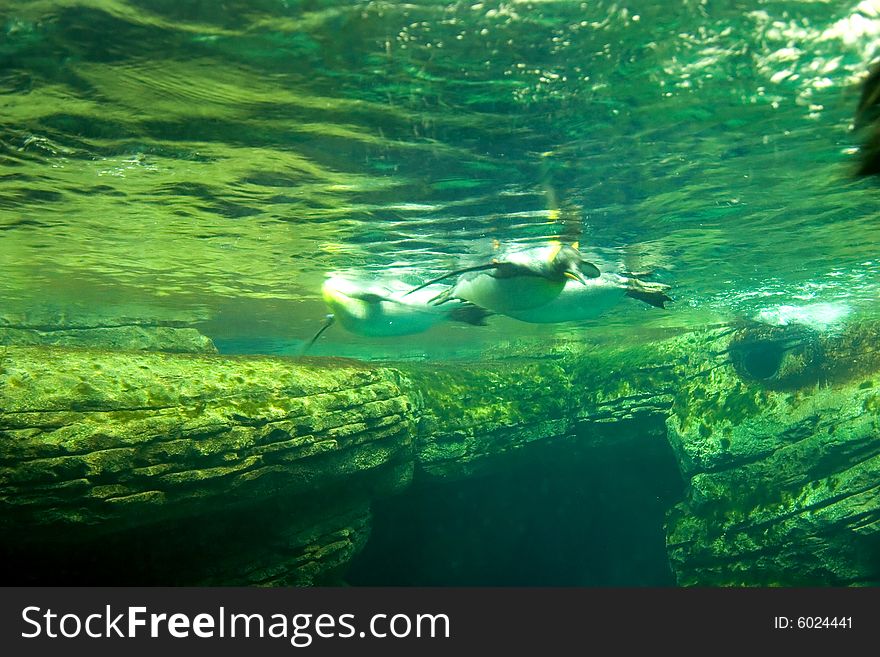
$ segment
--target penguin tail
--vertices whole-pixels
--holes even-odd
[[[471,303],[464,303],[449,311],[448,318],[453,321],[461,322],[477,326],[486,326],[488,317],[494,313]]]
[[[655,307],[665,308],[665,302],[671,302],[673,299],[666,294],[666,290],[670,289],[670,286],[658,283],[646,283],[639,281],[630,281],[630,284],[626,292],[626,296],[636,299]]]

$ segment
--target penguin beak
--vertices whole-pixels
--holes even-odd
[[[568,279],[577,281],[583,285],[586,285],[586,281],[584,279],[579,273],[572,271],[566,271],[564,275]]]

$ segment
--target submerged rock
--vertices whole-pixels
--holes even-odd
[[[342,582],[349,562],[368,539],[373,501],[407,490],[412,481],[448,481],[500,471],[541,443],[552,441],[561,449],[623,449],[646,440],[676,461],[688,490],[666,515],[667,555],[681,585],[807,585],[880,583],[880,495],[876,494],[880,473],[880,355],[875,349],[880,327],[861,322],[834,333],[803,333],[804,327],[746,327],[713,329],[672,336],[646,344],[569,348],[544,358],[515,357],[482,362],[373,364],[329,358],[294,359],[0,346],[0,528],[6,581],[120,583],[300,585]]]
[[[784,387],[794,388],[816,382],[820,379],[824,358],[820,334],[812,330],[800,327],[786,327],[757,326],[737,331],[727,348],[733,368],[744,380],[761,382],[764,386],[777,388]]]
[[[140,351],[162,351],[174,353],[218,353],[212,340],[193,328],[162,326],[124,325],[118,326],[60,328],[17,328],[0,326],[0,345],[33,345],[58,346]]]
[[[132,314],[121,308],[89,308],[47,305],[16,312],[8,309],[0,315],[0,345],[35,345],[133,351],[163,351],[175,353],[218,353],[212,340],[198,331],[195,326],[205,318],[191,311],[159,312],[155,308],[141,309],[142,314]]]
[[[530,362],[514,361],[476,364],[428,364],[407,366],[406,374],[419,400],[419,427],[416,458],[420,473],[433,477],[459,477],[473,475],[492,465],[493,459],[504,453],[517,450],[535,441],[561,437],[571,433],[574,424],[571,410],[573,397],[565,372],[560,365],[550,362]]]
[[[763,408],[739,425],[720,428],[719,450],[727,449],[728,459],[703,459],[704,466],[694,470],[686,500],[669,514],[668,547],[680,583],[700,585],[832,585],[880,583],[880,569],[875,559],[880,543],[880,445],[878,441],[877,389],[854,386],[821,390],[806,396],[774,394]],[[701,442],[677,435],[692,453],[700,451],[713,438],[711,433]],[[675,434],[677,427],[673,419],[669,429]]]
[[[217,518],[220,511],[234,515],[284,498],[312,518],[339,505],[334,487],[365,491],[352,499],[351,508],[362,508],[370,496],[404,487],[412,474],[412,405],[400,388],[396,371],[345,361],[314,363],[278,359],[228,358],[0,346],[0,526],[7,550],[22,551],[68,542],[98,546],[110,536],[140,537],[183,522],[195,533],[199,518]],[[288,563],[296,553],[325,554],[328,544],[290,544],[301,539],[338,542],[338,527],[305,526],[296,515],[275,518]],[[302,574],[275,574],[272,581],[286,582],[310,579]],[[160,581],[180,581],[182,576],[169,565]],[[173,553],[164,555],[169,564],[188,561]],[[263,582],[265,567],[252,583]]]
[[[818,337],[809,357],[796,360],[803,368],[781,377],[782,358],[775,373],[759,378],[737,361],[735,346],[744,337],[738,332],[728,344],[734,367],[704,364],[701,375],[688,380],[667,422],[668,437],[690,482],[686,499],[669,513],[667,525],[668,551],[680,585],[835,585],[880,583],[880,565],[875,557],[880,549],[880,443],[876,440],[880,429],[880,388],[863,371],[872,364],[872,356],[861,348],[874,329],[861,325],[839,335]],[[861,367],[851,366],[856,353],[864,353]]]

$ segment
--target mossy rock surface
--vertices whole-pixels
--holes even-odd
[[[822,360],[809,363],[810,377],[794,376],[781,359],[779,373],[762,379],[742,372],[742,363],[706,360],[682,385],[667,423],[669,440],[690,483],[686,499],[668,513],[667,542],[670,559],[680,585],[778,586],[880,584],[880,426],[875,352],[867,350],[864,358],[856,359],[875,334],[874,327],[862,324],[841,333],[820,336]],[[811,354],[818,349],[813,335],[809,348]],[[717,354],[732,354],[730,349],[718,349]],[[753,366],[759,374],[769,372]]]
[[[0,349],[0,523],[12,529],[22,519],[33,525],[129,526],[197,513],[200,507],[216,503],[248,504],[261,497],[308,492],[357,473],[378,471],[387,464],[412,461],[412,403],[400,389],[396,372],[352,362],[311,363],[280,359],[208,357],[9,347]]]
[[[109,349],[123,351],[162,351],[174,353],[218,353],[212,340],[195,329],[159,326],[130,325],[123,326],[45,330],[25,328],[12,328],[0,327],[0,345],[35,345]]]
[[[874,324],[862,323],[835,334],[809,335],[809,358],[802,358],[795,333],[738,327],[685,333],[647,344],[571,348],[539,358],[522,356],[472,362],[378,364],[328,358],[292,359],[17,346],[0,347],[0,528],[7,537],[7,557],[51,543],[59,549],[151,543],[147,538],[183,526],[198,539],[162,542],[164,563],[180,563],[183,571],[158,566],[143,576],[176,583],[310,584],[335,581],[369,534],[371,502],[381,496],[406,490],[414,477],[454,479],[505,466],[506,457],[540,441],[557,440],[613,446],[616,436],[641,429],[666,438],[688,485],[686,497],[669,511],[666,524],[668,556],[680,585],[870,584],[880,582],[880,441],[880,362],[871,346],[879,333]],[[760,365],[767,335],[792,345],[789,356]],[[211,544],[217,568],[206,571],[186,552],[195,544]],[[226,513],[234,525],[253,528],[237,538],[217,529]],[[743,352],[758,343],[758,354]]]
[[[409,366],[406,374],[419,400],[418,436],[416,458],[420,471],[429,476],[449,477],[471,475],[488,466],[494,457],[536,441],[567,435],[573,427],[571,386],[565,372],[558,363],[543,361],[502,361],[491,363],[463,364],[434,364]]]
[[[125,351],[163,351],[173,353],[218,353],[212,340],[194,327],[199,318],[189,315],[173,319],[147,318],[113,314],[102,314],[92,309],[73,313],[69,309],[44,307],[23,312],[7,312],[0,314],[0,345],[37,346],[50,346]]]

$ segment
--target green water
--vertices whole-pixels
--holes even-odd
[[[480,358],[500,346],[540,357],[562,344],[642,344],[709,326],[777,316],[780,306],[830,305],[844,322],[878,319],[880,223],[877,182],[854,177],[860,139],[851,122],[868,64],[880,51],[880,3],[869,0],[696,0],[448,2],[105,0],[3,0],[0,14],[0,324],[86,326],[160,322],[196,327],[227,354],[297,354],[325,319],[320,284],[329,273],[392,277],[414,284],[493,255],[498,246],[577,241],[584,253],[671,286],[672,303],[660,310],[627,299],[597,320],[536,326],[496,315],[484,327],[444,324],[419,335],[369,340],[333,326],[313,347],[311,354],[394,360]],[[596,548],[589,526],[556,535],[543,510],[565,495],[565,515],[602,498],[609,488],[579,488],[584,471],[551,449],[536,475],[527,458],[505,474],[376,506],[377,541],[364,550],[350,576],[354,583],[483,583],[672,584],[663,554],[662,515],[685,488],[665,450],[633,458],[638,470],[660,473],[647,484],[613,454],[596,466],[590,455],[575,458],[597,480],[609,468],[643,490],[618,506],[597,504],[589,522],[611,542]],[[525,543],[537,532],[544,538],[533,550],[556,556],[528,573],[503,560],[466,556],[499,532]],[[382,546],[404,540],[430,547],[404,564],[383,561]],[[618,512],[646,531],[629,534],[613,520]],[[407,517],[414,529],[402,539],[394,522]],[[525,488],[507,496],[520,474]],[[590,567],[572,570],[578,554]],[[457,530],[472,541],[450,541]]]
[[[373,272],[418,281],[492,252],[493,241],[508,243],[577,238],[585,252],[616,258],[673,286],[676,303],[665,313],[626,303],[601,325],[623,324],[631,335],[646,327],[686,327],[747,317],[776,304],[841,301],[858,313],[873,313],[878,292],[876,185],[851,179],[858,140],[849,130],[859,82],[874,51],[880,26],[870,2],[637,2],[394,3],[390,2],[6,2],[0,7],[2,116],[0,291],[10,311],[162,318],[203,322],[207,333],[230,351],[276,350],[312,335],[326,313],[318,289],[326,272]],[[365,342],[334,329],[316,348],[316,353],[361,353],[430,352],[437,343],[487,346],[520,335],[539,340],[558,333],[583,335],[569,326],[534,327],[500,318],[482,332],[455,326],[397,342]]]

